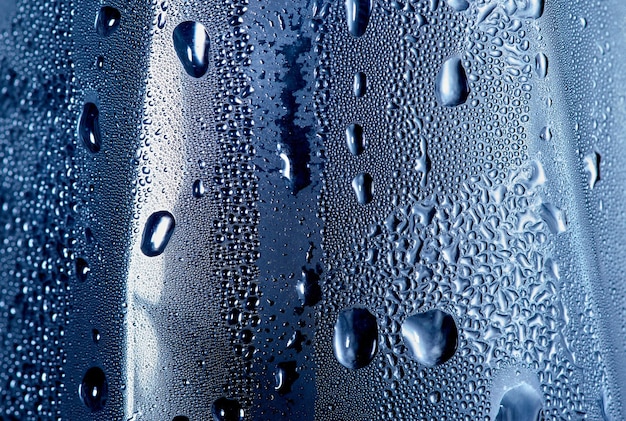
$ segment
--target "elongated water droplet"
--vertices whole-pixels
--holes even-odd
[[[243,421],[245,417],[244,411],[239,402],[235,400],[223,397],[217,399],[212,406],[212,415],[214,421]]]
[[[448,5],[454,10],[457,11],[463,11],[469,8],[469,2],[466,0],[447,0]]]
[[[275,374],[275,382],[276,380],[275,390],[279,392],[282,395],[290,392],[293,384],[299,377],[299,375],[296,371],[296,361],[288,361],[286,362],[282,362],[277,364],[277,368]]]
[[[319,275],[314,270],[308,269],[303,269],[301,277],[296,284],[296,291],[302,305],[311,306],[316,304],[321,298],[321,289],[318,283],[319,279]]]
[[[356,194],[357,200],[360,204],[366,204],[370,203],[373,199],[373,180],[370,174],[365,173],[361,173],[354,178],[352,182],[352,186]]]
[[[374,4],[374,0],[346,0],[345,4],[348,29],[350,34],[355,37],[361,37],[366,31],[370,18]]]
[[[544,8],[544,0],[526,0],[524,1],[517,1],[516,3],[517,9],[515,13],[516,16],[522,18],[536,19],[542,16]]]
[[[497,416],[495,421],[536,421],[541,419],[542,401],[538,392],[532,387],[526,383],[522,384],[511,389],[506,392],[501,399]]]
[[[175,225],[175,221],[173,215],[167,211],[159,211],[151,215],[148,219],[145,225],[141,245],[141,251],[147,256],[152,257],[160,255],[165,249],[172,235]]]
[[[365,148],[365,143],[363,135],[363,129],[361,125],[355,124],[350,124],[346,129],[346,140],[348,147],[350,151],[353,155],[359,155],[364,152]]]
[[[108,395],[108,384],[103,370],[98,367],[93,367],[87,370],[79,387],[79,394],[84,404],[93,412],[101,410],[105,406]]]
[[[207,71],[209,63],[209,36],[204,26],[198,22],[187,21],[179,24],[173,31],[173,40],[175,50],[183,67],[188,74],[193,77],[198,78],[202,77]]]
[[[450,107],[457,106],[465,103],[469,94],[469,86],[465,70],[459,57],[452,57],[445,61],[437,77],[436,86],[436,91],[438,98],[442,105]]]
[[[95,28],[97,33],[101,36],[106,37],[112,34],[118,27],[121,19],[121,15],[118,9],[108,6],[103,6],[98,13],[96,17],[95,24]]]
[[[549,229],[553,234],[557,234],[565,232],[567,228],[567,222],[565,213],[554,205],[549,203],[546,203],[541,205],[540,213],[542,218],[546,224]]]
[[[338,316],[334,329],[333,348],[334,354],[338,361],[344,366],[350,369],[358,369],[367,366],[372,360],[377,352],[378,334],[378,328],[376,318],[367,309],[361,308],[353,308],[342,311]]]
[[[90,269],[88,263],[84,258],[78,257],[76,260],[75,264],[76,270],[76,274],[79,281],[84,282],[87,278],[90,272]]]
[[[548,68],[548,61],[547,57],[543,52],[542,54],[541,52],[536,55],[535,60],[535,69],[538,76],[538,77],[543,79],[547,76]]]
[[[99,123],[99,111],[97,107],[94,103],[88,102],[84,104],[82,113],[79,120],[79,128],[78,126],[79,135],[83,142],[90,152],[97,153],[101,148],[101,135]]]
[[[358,72],[354,74],[353,91],[355,97],[363,97],[366,93],[367,89],[367,85],[366,74],[362,72]]]
[[[600,172],[600,167],[601,157],[599,153],[594,152],[584,157],[585,168],[589,176],[589,185],[590,189],[594,188],[596,183],[601,179]]]
[[[551,130],[550,127],[546,126],[544,127],[543,127],[540,133],[540,139],[547,141],[549,141],[552,139],[553,135]]]
[[[206,193],[206,189],[204,185],[203,181],[198,179],[194,181],[192,188],[192,192],[194,197],[197,198],[202,198]]]
[[[401,327],[401,331],[404,342],[414,359],[420,363],[430,367],[442,364],[449,360],[454,354],[457,348],[458,336],[458,332],[455,321],[451,315],[437,309],[433,309],[428,311],[410,316],[406,318]]]

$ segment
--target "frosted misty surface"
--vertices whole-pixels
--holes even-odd
[[[626,220],[626,103],[626,4],[620,0],[183,0],[133,1],[0,0],[0,420],[261,420],[428,420],[497,421],[582,420],[617,421],[626,418]]]

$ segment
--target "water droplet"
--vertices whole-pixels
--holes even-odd
[[[212,413],[214,421],[243,421],[245,416],[243,409],[238,401],[223,397],[217,399],[212,406]]]
[[[443,63],[442,67],[437,77],[436,86],[436,91],[438,98],[442,105],[450,107],[457,106],[465,103],[469,94],[469,86],[465,70],[459,57],[451,57]]]
[[[555,206],[549,203],[546,203],[541,205],[540,213],[542,218],[551,232],[554,234],[557,234],[565,232],[567,228],[567,222],[565,213],[561,210]]]
[[[363,135],[363,130],[361,125],[355,124],[350,124],[346,129],[346,140],[348,147],[350,151],[353,155],[359,155],[364,152],[365,148],[365,143]]]
[[[79,387],[79,394],[84,404],[93,412],[103,409],[107,400],[108,390],[108,384],[103,370],[98,367],[93,367],[87,370]]]
[[[293,384],[299,377],[299,375],[296,371],[296,361],[288,361],[286,362],[282,362],[277,364],[277,368],[275,374],[275,379],[276,383],[275,390],[279,392],[282,395],[290,392]]]
[[[78,129],[79,135],[83,142],[90,152],[97,153],[101,148],[101,135],[99,121],[99,111],[97,107],[94,103],[88,102],[84,104],[79,121],[79,125]]]
[[[186,416],[178,415],[180,416],[175,416],[172,421],[189,421],[189,418]]]
[[[350,34],[355,37],[361,37],[366,31],[374,5],[374,0],[346,0],[345,4],[348,29]]]
[[[90,267],[89,269],[88,262],[84,259],[80,257],[76,259],[75,265],[76,271],[76,275],[79,281],[84,282],[87,278],[90,272]]]
[[[523,383],[507,391],[503,396],[500,402],[500,407],[495,421],[536,421],[541,419],[542,402],[539,393],[527,383]]]
[[[108,6],[103,6],[98,13],[96,17],[95,24],[95,29],[97,33],[101,36],[106,37],[110,36],[118,27],[121,19],[121,15],[118,9]]]
[[[318,283],[319,279],[319,275],[315,271],[308,269],[303,269],[301,277],[296,284],[296,291],[303,307],[304,305],[311,306],[316,304],[321,298],[321,290]]]
[[[98,329],[92,329],[92,339],[95,344],[98,344],[101,338],[101,335]]]
[[[186,72],[192,77],[199,78],[203,76],[207,71],[209,63],[209,38],[205,28],[202,24],[198,22],[187,21],[179,24],[173,31],[173,40],[175,50]]]
[[[453,10],[458,11],[464,11],[468,9],[469,7],[469,2],[466,0],[447,0],[447,3]]]
[[[527,0],[523,1],[516,1],[515,4],[517,8],[515,14],[517,17],[524,18],[535,19],[539,18],[543,14],[544,4],[544,0]]]
[[[535,69],[538,76],[538,77],[543,79],[547,76],[548,66],[548,61],[547,57],[543,52],[542,54],[541,52],[536,55],[535,60]]]
[[[540,139],[547,141],[549,141],[551,140],[553,136],[550,127],[546,126],[545,128],[544,126],[540,133]]]
[[[141,251],[147,256],[152,257],[160,255],[164,250],[168,243],[172,235],[175,225],[175,221],[173,215],[167,211],[158,211],[151,215],[146,222],[141,243]]]
[[[197,198],[202,198],[206,193],[206,189],[204,185],[203,181],[198,179],[194,181],[192,188],[192,192],[194,197]]]
[[[447,313],[437,309],[433,309],[422,313],[415,314],[406,318],[401,327],[401,331],[404,342],[414,359],[423,364],[430,367],[442,364],[449,360],[454,354],[457,348],[458,336],[458,331],[453,317]]]
[[[354,74],[353,91],[355,97],[363,97],[366,93],[367,89],[366,80],[366,74],[363,72],[358,72]]]
[[[600,174],[600,166],[601,158],[600,154],[596,152],[594,152],[584,157],[585,168],[589,176],[589,184],[590,190],[594,188],[596,183],[601,179]]]
[[[354,178],[352,182],[352,186],[356,194],[358,202],[363,205],[370,203],[373,199],[373,180],[370,174],[365,173],[361,173]]]
[[[333,348],[334,354],[338,361],[344,366],[350,369],[358,369],[367,366],[372,360],[377,352],[378,334],[378,327],[376,319],[366,308],[353,308],[342,311],[338,316],[334,329]]]
[[[438,391],[433,391],[429,393],[428,397],[430,402],[434,404],[439,403],[441,399],[441,393]]]

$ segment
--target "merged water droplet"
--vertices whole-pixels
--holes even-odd
[[[346,140],[348,147],[350,151],[353,155],[359,155],[364,152],[365,148],[365,141],[363,135],[363,128],[358,124],[350,124],[346,129]]]
[[[600,166],[601,158],[600,154],[596,152],[592,152],[584,158],[585,168],[589,176],[589,185],[590,189],[594,188],[596,183],[601,179],[600,172]]]
[[[344,366],[350,369],[358,369],[367,366],[372,360],[377,352],[378,336],[378,327],[376,319],[366,308],[352,308],[343,311],[339,314],[334,328],[333,347],[334,354],[338,361]]]
[[[223,397],[217,399],[212,406],[212,414],[214,421],[243,421],[245,416],[243,409],[237,400],[230,399]]]
[[[88,102],[84,104],[79,121],[79,125],[78,129],[79,135],[83,142],[90,152],[97,153],[101,148],[101,135],[99,121],[99,111],[97,107],[94,103]]]
[[[87,261],[83,258],[80,257],[76,259],[75,266],[77,279],[82,282],[84,282],[87,278],[90,272],[90,269]]]
[[[299,375],[296,371],[297,366],[295,361],[289,361],[285,362],[277,363],[277,368],[275,374],[275,382],[276,380],[275,390],[279,392],[280,395],[285,394],[290,392],[293,384],[299,377]]]
[[[495,421],[537,421],[541,419],[542,403],[540,395],[535,389],[526,383],[524,383],[507,391],[503,396],[500,402],[500,407]]]
[[[98,367],[93,367],[87,370],[79,387],[79,394],[84,404],[93,412],[101,410],[105,406],[108,394],[108,384],[103,370]]]
[[[535,70],[539,78],[544,78],[547,76],[548,66],[548,61],[547,57],[543,52],[542,54],[541,52],[536,54],[535,61]]]
[[[187,21],[179,24],[173,31],[173,41],[175,50],[186,72],[191,76],[196,78],[200,78],[207,72],[209,63],[209,37],[204,25],[198,22]]]
[[[172,214],[167,211],[159,211],[152,214],[148,219],[144,228],[141,244],[141,251],[147,256],[152,257],[160,255],[165,249],[172,235],[175,225],[175,220]]]
[[[549,229],[553,234],[557,234],[565,232],[567,228],[567,221],[565,213],[563,211],[552,204],[548,203],[541,204],[540,214]]]
[[[103,6],[99,11],[96,17],[95,24],[95,29],[98,34],[104,37],[110,36],[118,28],[121,19],[121,15],[118,9],[110,6]]]
[[[450,107],[457,106],[465,103],[469,94],[469,86],[465,69],[459,57],[452,57],[444,62],[437,77],[436,84],[436,93],[439,100],[442,105]]]
[[[358,72],[354,74],[353,91],[355,97],[363,97],[366,93],[367,90],[366,75],[364,72]]]
[[[428,311],[410,316],[406,318],[401,327],[401,333],[405,344],[409,350],[412,357],[420,363],[430,367],[442,364],[449,360],[454,354],[456,350],[458,341],[458,331],[453,317],[449,314],[437,309],[433,309]]]
[[[345,0],[347,24],[349,32],[353,37],[361,37],[366,31],[374,5],[374,0]]]
[[[370,174],[365,173],[361,173],[354,178],[352,182],[352,186],[356,194],[357,200],[360,204],[366,204],[370,203],[373,199],[373,180]]]

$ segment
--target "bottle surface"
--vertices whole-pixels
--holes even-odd
[[[583,420],[616,421],[626,417],[626,279],[625,274],[626,144],[625,5],[619,0],[315,0],[133,1],[0,0],[0,415],[0,419],[127,420],[489,420],[496,421]]]

